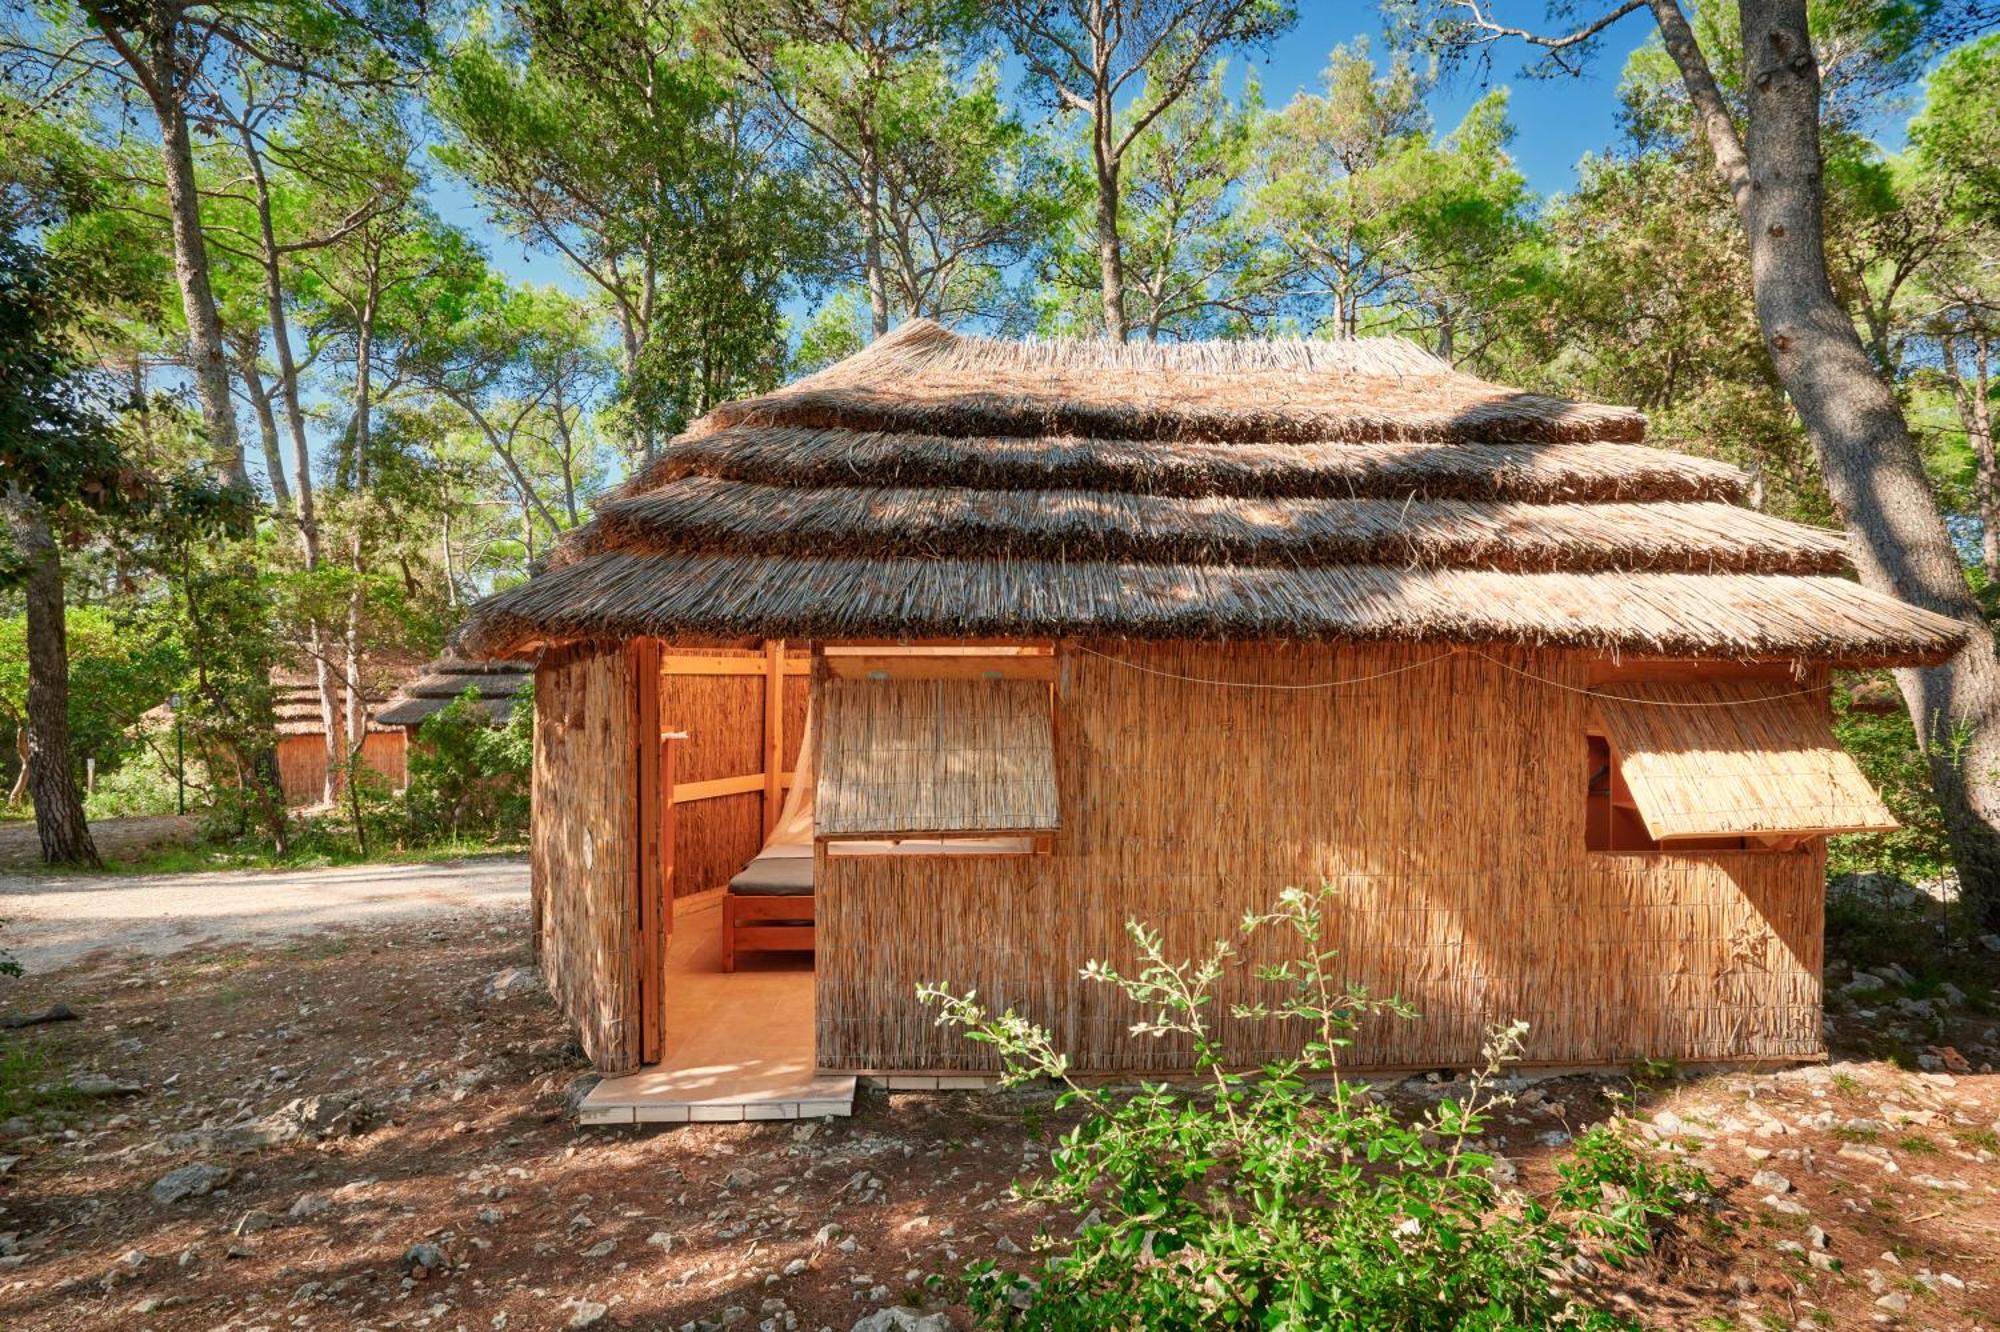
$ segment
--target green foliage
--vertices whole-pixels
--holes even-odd
[[[113,768],[100,769],[94,791],[85,800],[86,814],[92,821],[111,818],[156,816],[176,813],[179,795],[171,729],[154,729]],[[198,753],[186,755],[189,804],[198,808],[209,783]]]
[[[1993,131],[2000,118],[2000,33],[1967,44],[1949,53],[1930,77],[1924,111],[1910,125],[1910,137],[1921,160],[1931,170],[1954,181],[1953,198],[1990,225],[2000,225],[2000,146]]]
[[[817,191],[837,205],[829,257],[834,276],[875,304],[885,322],[916,315],[947,320],[967,315],[1004,316],[1017,299],[1006,271],[1028,255],[1064,209],[1049,176],[1058,168],[1043,137],[1026,126],[1000,96],[997,64],[977,59],[986,13],[968,0],[868,0],[836,6],[802,5],[786,0],[735,0],[702,6],[701,28],[715,33],[729,66],[751,91],[762,94]]]
[[[1902,709],[1883,715],[1852,710],[1845,695],[1836,698],[1834,725],[1836,735],[1902,826],[1894,832],[1836,837],[1829,840],[1828,868],[1831,875],[1879,872],[1915,882],[1936,879],[1950,866],[1948,839],[1932,792],[1928,760],[1919,748],[1910,718]]]
[[[1516,322],[1539,277],[1527,185],[1506,151],[1512,134],[1504,91],[1482,97],[1449,135],[1434,135],[1425,105],[1435,82],[1400,52],[1382,71],[1362,40],[1331,53],[1321,95],[1300,95],[1273,118],[1257,149],[1263,168],[1250,205],[1252,219],[1272,237],[1264,265],[1284,299],[1277,307],[1320,332],[1350,336],[1362,331],[1401,332],[1423,341],[1449,360],[1477,357]]]
[[[1141,965],[1130,975],[1093,961],[1084,974],[1123,993],[1140,1017],[1133,1030],[1162,1040],[1193,1063],[1202,1085],[1149,1084],[1125,1097],[1077,1085],[1049,1032],[1009,1012],[993,1016],[971,996],[925,986],[944,1023],[999,1051],[1007,1086],[1049,1077],[1065,1086],[1057,1105],[1084,1113],[1051,1152],[1049,1174],[1016,1189],[1083,1218],[1073,1242],[1043,1235],[1038,1263],[1008,1267],[982,1258],[965,1271],[965,1299],[986,1324],[1054,1329],[1297,1328],[1519,1329],[1628,1327],[1568,1284],[1565,1264],[1584,1251],[1621,1265],[1650,1253],[1654,1230],[1709,1186],[1698,1169],[1649,1159],[1609,1127],[1585,1134],[1548,1199],[1503,1193],[1481,1144],[1494,1109],[1508,1103],[1495,1075],[1519,1051],[1525,1025],[1495,1030],[1462,1098],[1445,1098],[1410,1120],[1340,1074],[1339,1058],[1359,1022],[1414,1017],[1405,1005],[1338,982],[1321,938],[1331,887],[1315,894],[1288,888],[1270,913],[1245,917],[1245,940],[1269,929],[1290,935],[1298,956],[1254,971],[1275,993],[1269,1002],[1231,1006],[1232,1017],[1296,1025],[1304,1050],[1249,1075],[1232,1071],[1212,1015],[1220,981],[1237,967],[1237,946],[1222,941],[1195,961],[1168,960],[1158,932],[1128,925]]]
[[[72,745],[79,767],[87,756],[98,759],[100,775],[110,771],[134,744],[130,731],[145,712],[165,700],[185,663],[176,643],[154,637],[129,619],[101,606],[69,606],[65,612],[69,673],[69,717]],[[12,748],[12,728],[25,719],[27,686],[26,616],[18,614],[0,619],[0,744]]]
[[[35,505],[58,527],[68,527],[77,510],[113,510],[130,500],[138,486],[115,436],[104,378],[94,372],[76,334],[73,305],[83,276],[8,231],[0,233],[0,468],[10,501]],[[0,587],[23,576],[27,567],[10,543],[0,549]]]
[[[1244,210],[1244,196],[1257,162],[1268,120],[1254,76],[1249,78],[1240,98],[1230,95],[1228,62],[1217,59],[1199,81],[1134,140],[1122,171],[1119,213],[1127,288],[1127,312],[1134,330],[1151,339],[1219,336],[1242,331],[1276,314],[1281,265],[1271,255],[1267,232]],[[1081,171],[1066,183],[1071,200],[1068,219],[1048,258],[1044,323],[1057,330],[1086,334],[1101,325],[1100,280],[1090,182]]]
[[[655,443],[713,404],[772,386],[782,365],[780,302],[803,281],[819,275],[834,225],[817,196],[773,153],[715,59],[693,46],[679,6],[634,6],[618,0],[520,0],[504,10],[505,28],[483,24],[445,63],[436,106],[452,134],[440,157],[483,190],[503,227],[566,255],[608,300],[622,332],[624,406],[639,436]]]
[[[408,837],[418,842],[475,835],[494,837],[520,836],[527,828],[529,809],[529,776],[533,750],[533,704],[531,687],[517,695],[507,724],[495,727],[477,705],[478,691],[473,688],[425,721],[416,736],[408,758],[409,784],[404,799]]]

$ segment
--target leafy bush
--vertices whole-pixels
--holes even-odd
[[[1047,1031],[1010,1012],[993,1016],[968,995],[926,985],[921,992],[947,1023],[1000,1051],[1006,1086],[1046,1076],[1064,1085],[1057,1105],[1082,1107],[1085,1116],[1051,1154],[1049,1174],[1016,1190],[1082,1218],[1073,1241],[1042,1236],[1040,1261],[1015,1271],[981,1259],[965,1271],[965,1298],[982,1322],[1048,1329],[1347,1328],[1459,1329],[1614,1328],[1628,1325],[1590,1302],[1571,1281],[1575,1260],[1587,1254],[1621,1265],[1650,1251],[1655,1226],[1709,1186],[1697,1169],[1651,1163],[1609,1128],[1587,1134],[1547,1198],[1504,1193],[1480,1141],[1493,1108],[1510,1101],[1495,1080],[1525,1038],[1525,1023],[1493,1031],[1464,1099],[1445,1099],[1408,1122],[1339,1071],[1339,1053],[1362,1018],[1414,1016],[1404,1004],[1336,981],[1321,943],[1324,905],[1330,894],[1286,889],[1273,912],[1245,917],[1245,936],[1276,926],[1294,933],[1302,956],[1255,972],[1280,994],[1275,1003],[1232,1006],[1235,1016],[1299,1024],[1305,1049],[1250,1076],[1232,1071],[1210,1021],[1219,981],[1235,967],[1236,948],[1224,941],[1199,961],[1168,961],[1158,932],[1128,924],[1142,963],[1130,977],[1093,961],[1084,976],[1117,987],[1145,1015],[1133,1031],[1187,1046],[1198,1078],[1194,1086],[1151,1084],[1123,1097],[1076,1084]]]
[[[422,724],[409,753],[405,813],[410,837],[419,842],[470,835],[517,836],[525,831],[529,813],[529,779],[533,741],[533,700],[531,687],[516,695],[508,723],[495,728],[477,706],[478,692],[473,688]]]
[[[1850,710],[1845,695],[1836,694],[1834,727],[1838,737],[1902,826],[1894,832],[1835,837],[1829,840],[1829,873],[1835,876],[1876,871],[1912,881],[1932,880],[1949,871],[1951,860],[1942,817],[1932,792],[1930,770],[1908,715],[1901,711],[1883,715]]]
[[[179,804],[171,730],[136,749],[111,771],[99,771],[94,792],[85,801],[86,814],[92,821],[120,817],[165,815],[175,813]],[[198,754],[186,754],[187,805],[197,809],[205,797],[208,780]]]

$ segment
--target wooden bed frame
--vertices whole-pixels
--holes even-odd
[[[737,951],[814,951],[814,898],[811,894],[774,896],[740,894],[725,892],[723,902],[722,972],[733,973]]]

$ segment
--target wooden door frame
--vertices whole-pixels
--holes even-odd
[[[660,716],[661,645],[656,639],[638,639],[628,649],[633,682],[635,791],[632,901],[636,920],[634,969],[640,1018],[639,1064],[656,1064],[664,1057],[666,961],[672,926],[671,902],[674,836],[673,757],[671,740],[664,734]]]

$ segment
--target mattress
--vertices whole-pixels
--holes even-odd
[[[814,861],[808,846],[803,855],[793,853],[789,847],[768,848],[728,882],[728,891],[732,894],[747,896],[792,896],[811,895],[813,890]]]

